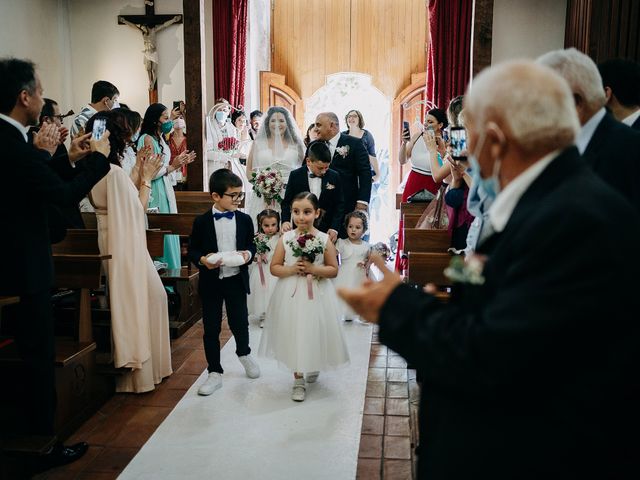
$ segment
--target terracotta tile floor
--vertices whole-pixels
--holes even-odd
[[[172,342],[172,358],[174,374],[152,392],[144,394],[116,394],[65,443],[85,441],[90,444],[89,452],[78,462],[37,475],[36,480],[115,479],[119,475],[174,407],[206,367],[202,342],[202,325],[200,321],[180,338]],[[372,339],[370,363],[357,472],[357,479],[412,480],[415,469],[414,449],[417,433],[413,427],[416,423],[418,387],[415,383],[415,372],[407,369],[404,360],[378,343],[377,334],[375,328]],[[221,345],[225,344],[232,334],[224,321],[221,337]]]
[[[357,480],[413,480],[415,473],[415,458],[414,451],[417,440],[418,387],[414,370],[407,370],[407,364],[402,358],[383,345],[379,344],[376,327],[374,327],[369,368],[358,462]]]

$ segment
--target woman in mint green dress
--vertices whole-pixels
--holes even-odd
[[[151,196],[149,201],[148,208],[157,208],[158,213],[178,213],[175,194],[173,186],[177,183],[175,172],[181,167],[170,164],[171,155],[169,147],[163,137],[171,131],[173,123],[169,116],[169,109],[160,103],[154,103],[149,106],[145,113],[137,145],[138,150],[147,145],[151,146],[155,154],[162,154],[164,166],[159,171],[156,177],[151,183]],[[164,235],[164,256],[156,259],[167,264],[169,269],[181,268],[181,253],[179,235]]]

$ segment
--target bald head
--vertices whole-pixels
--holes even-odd
[[[339,120],[336,114],[332,112],[324,112],[317,115],[315,123],[315,130],[319,138],[323,140],[329,140],[334,137],[339,133]]]
[[[496,65],[483,71],[475,78],[464,101],[465,118],[471,129],[478,132],[489,122],[494,122],[511,142],[516,143],[523,152],[545,154],[554,150],[564,148],[574,143],[575,137],[579,129],[579,125],[572,95],[566,82],[557,74],[548,68],[529,61],[514,61]]]
[[[557,72],[568,84],[574,96],[576,109],[582,126],[599,110],[606,104],[606,98],[601,76],[596,65],[591,58],[574,48],[551,51],[539,57],[536,62],[546,66]]]

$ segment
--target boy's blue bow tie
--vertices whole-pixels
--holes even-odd
[[[234,217],[234,212],[230,211],[226,211],[228,212],[216,213],[214,213],[214,219],[217,220],[221,219],[222,218],[233,219]]]

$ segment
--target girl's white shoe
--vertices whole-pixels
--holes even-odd
[[[293,401],[297,401],[299,402],[304,401],[306,392],[305,378],[294,379],[294,383],[292,391],[292,397],[291,397]]]

